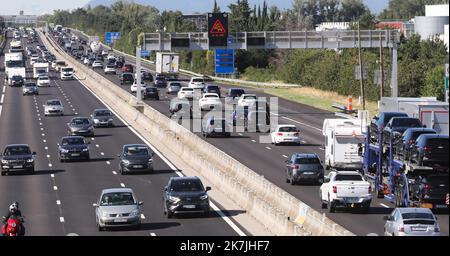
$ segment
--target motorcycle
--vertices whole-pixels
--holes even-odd
[[[2,226],[2,235],[5,236],[23,236],[24,234],[23,223],[24,221],[22,217],[11,216],[8,220],[6,224]],[[6,218],[4,217],[3,217],[4,219]]]

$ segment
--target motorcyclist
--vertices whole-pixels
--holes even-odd
[[[8,213],[4,216],[3,215],[3,220],[5,231],[6,229],[6,228],[9,218],[13,217],[13,216],[17,218],[22,217],[21,211],[19,209],[19,204],[18,202],[13,202],[9,207],[9,209]],[[22,222],[21,221],[20,235],[24,235],[25,231],[25,229]]]

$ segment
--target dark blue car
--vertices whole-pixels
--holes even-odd
[[[444,167],[448,168],[448,164],[449,160],[448,156],[449,150],[449,139],[448,135],[438,134],[422,134],[417,138],[416,143],[412,148],[410,153],[411,161],[416,163],[421,166],[435,166]]]
[[[58,145],[59,154],[60,162],[63,162],[67,160],[90,160],[89,147],[90,142],[85,143],[84,137],[80,136],[67,136],[62,138],[60,143]]]
[[[429,128],[408,128],[403,134],[401,143],[399,143],[398,151],[403,153],[404,158],[405,160],[409,160],[409,153],[411,149],[414,145],[418,137],[423,134],[436,134],[436,130]]]
[[[379,116],[372,119],[370,128],[371,136],[374,137],[378,137],[379,132],[383,131],[385,127],[392,117],[407,117],[409,116],[405,113],[401,112],[381,112]]]

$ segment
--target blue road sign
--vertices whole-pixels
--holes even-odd
[[[233,74],[234,72],[234,50],[232,49],[216,49],[215,62],[215,73],[218,74]]]
[[[150,51],[146,50],[141,50],[141,57],[146,57],[150,56]]]
[[[121,35],[121,33],[119,32],[106,32],[105,39],[107,44],[111,44],[115,42],[116,40],[120,39]]]

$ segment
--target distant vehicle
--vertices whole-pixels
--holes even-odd
[[[137,81],[133,81],[135,82],[130,86],[130,89],[131,93],[136,93],[138,88],[137,87]],[[147,86],[144,81],[141,81],[141,91],[144,91]]]
[[[80,159],[85,160],[90,160],[89,147],[90,142],[86,142],[82,136],[67,136],[62,138],[60,143],[58,144],[59,158],[61,163],[67,160],[78,160]]]
[[[60,72],[60,76],[61,80],[71,80],[75,79],[74,76],[75,70],[73,68],[69,67],[62,67]]]
[[[23,86],[22,87],[22,94],[25,95],[37,95],[39,94],[39,90],[37,86],[34,82],[25,82]]]
[[[134,71],[133,66],[130,64],[124,64],[122,67],[122,72],[133,73]]]
[[[170,103],[169,110],[170,114],[170,118],[177,119],[184,117],[189,118],[187,119],[192,119],[192,108],[188,100],[186,99],[179,99],[175,100],[172,100]]]
[[[188,87],[195,89],[199,89],[203,90],[205,85],[205,82],[203,77],[192,77],[188,85]]]
[[[174,214],[187,213],[202,213],[207,217],[210,213],[209,198],[206,192],[211,190],[211,187],[204,187],[201,181],[198,177],[170,177],[168,184],[164,189],[164,212],[167,216],[167,218],[172,218]]]
[[[37,85],[40,87],[46,86],[50,86],[50,78],[47,76],[40,76],[37,80]]]
[[[157,52],[156,55],[156,60],[155,64],[156,68],[156,72],[157,74],[177,76],[179,71],[179,54],[177,53]]]
[[[143,203],[142,201],[137,201],[133,190],[129,188],[111,188],[102,190],[101,194],[97,202],[92,205],[95,207],[96,225],[99,231],[102,231],[109,227],[116,227],[131,226],[139,229],[141,222],[142,207]]]
[[[116,74],[115,65],[107,65],[104,70],[104,74]]]
[[[9,80],[9,85],[12,86],[23,86],[24,82],[24,80],[22,76],[18,75],[13,75]]]
[[[109,127],[114,126],[113,119],[114,115],[113,114],[110,110],[106,109],[95,109],[91,115],[91,117],[93,124],[94,128],[99,127]]]
[[[440,236],[440,228],[436,218],[430,209],[424,208],[395,208],[389,216],[385,216],[386,223],[384,227],[384,234],[387,236]]]
[[[103,66],[103,62],[99,60],[95,60],[92,65],[93,70],[94,69],[97,68],[101,68],[102,70]]]
[[[142,69],[141,72],[141,78],[143,81],[154,82],[153,77],[150,72],[148,72]],[[135,73],[135,75],[134,76],[136,80],[137,78],[137,73]]]
[[[219,86],[215,85],[213,85],[209,84],[208,86],[207,84],[203,90],[203,93],[216,93],[219,97],[220,98],[221,98],[221,94]]]
[[[203,120],[202,127],[202,133],[203,137],[230,137],[231,135],[231,129],[225,119],[211,116],[207,120]]]
[[[245,120],[244,121],[244,128],[246,132],[269,132],[270,130],[270,113],[266,111],[262,111],[258,110],[256,111],[249,111]]]
[[[90,60],[89,57],[86,56],[83,60],[83,64],[88,65],[90,64]]]
[[[450,207],[446,202],[446,197],[449,192],[449,173],[432,173],[428,174],[424,173],[425,174],[420,175],[416,181],[409,185],[412,192],[411,195],[419,204],[422,207],[433,209],[447,209]]]
[[[32,152],[29,145],[23,144],[12,144],[6,146],[4,150],[2,155],[0,155],[1,165],[1,177],[8,173],[18,171],[27,171],[33,173],[35,170],[35,158],[36,152]]]
[[[328,208],[329,212],[335,212],[337,206],[350,207],[357,207],[366,212],[370,211],[370,206],[372,199],[372,189],[370,183],[366,181],[358,171],[340,171],[332,170],[324,180],[323,184],[321,185],[319,193],[322,204],[322,208]]]
[[[40,75],[43,75],[48,76],[49,74],[49,64],[47,63],[41,63],[37,62],[33,64],[33,78],[37,79]]]
[[[385,142],[388,142],[391,136],[396,136],[396,133],[398,136],[402,136],[404,131],[408,129],[409,128],[416,128],[423,127],[419,119],[415,118],[405,117],[392,117],[388,123],[387,122],[386,126],[383,131],[384,132],[384,136]]]
[[[399,143],[397,148],[397,152],[403,154],[404,160],[409,160],[410,158],[409,154],[411,150],[414,146],[416,142],[416,139],[422,134],[436,134],[436,130],[429,128],[408,128],[403,134],[402,138],[401,143]]]
[[[143,99],[151,98],[156,100],[160,100],[159,93],[158,89],[155,87],[146,87],[143,92],[143,96],[142,94]]]
[[[238,106],[243,107],[248,107],[254,102],[257,100],[257,96],[254,94],[243,94],[239,97],[238,102]]]
[[[62,67],[66,67],[68,65],[64,62],[66,61],[54,61],[53,63],[52,61],[52,65],[51,63],[53,69],[58,72],[59,72]]]
[[[63,116],[64,114],[64,109],[63,105],[60,100],[56,99],[51,99],[53,100],[47,100],[46,104],[44,106],[44,112],[45,116],[52,115],[59,115]]]
[[[217,93],[204,93],[202,98],[200,99],[199,100],[199,106],[200,110],[202,110],[219,109],[222,105],[222,104],[219,97]]]
[[[119,171],[122,175],[127,173],[134,172],[153,172],[153,159],[154,153],[144,144],[128,144],[123,146],[122,151],[118,156],[119,158]]]
[[[128,84],[133,84],[135,80],[133,76],[133,74],[129,73],[123,73],[119,75],[120,84],[122,85],[125,84],[130,83]]]
[[[71,136],[79,135],[84,136],[94,136],[94,129],[93,124],[89,118],[85,117],[75,117],[74,119],[73,117],[69,123],[67,123],[68,129],[68,135]]]
[[[411,149],[409,153],[410,158],[412,162],[416,163],[420,166],[433,166],[448,167],[449,160],[448,156],[449,152],[449,136],[440,134],[421,134],[417,139],[415,145]]]
[[[167,86],[167,80],[166,82],[165,77],[161,76],[157,76],[154,80],[154,85],[157,87],[163,87]]]
[[[117,60],[116,59],[115,66],[116,68],[120,68],[121,69],[123,67],[124,63],[123,61]]]
[[[313,182],[321,184],[324,179],[324,169],[319,158],[316,154],[308,154],[294,153],[286,163],[286,181],[292,185],[294,185],[303,182]]]
[[[193,99],[194,97],[194,89],[192,88],[186,87],[182,87],[178,93],[177,92],[177,97],[180,99],[186,98],[187,99]]]
[[[381,112],[378,116],[374,116],[374,117],[371,122],[370,129],[370,133],[374,136],[378,136],[379,132],[383,131],[385,127],[392,117],[408,117],[406,113],[400,112]],[[378,138],[374,138],[372,139],[378,140]]]
[[[272,127],[271,136],[271,140],[272,144],[278,145],[282,143],[293,143],[299,145],[300,145],[301,141],[299,133],[299,131],[295,125],[277,125],[277,127],[273,128]]]
[[[169,82],[166,88],[166,92],[167,94],[171,94],[175,93],[175,94],[179,92],[182,86],[181,83],[177,82]]]

